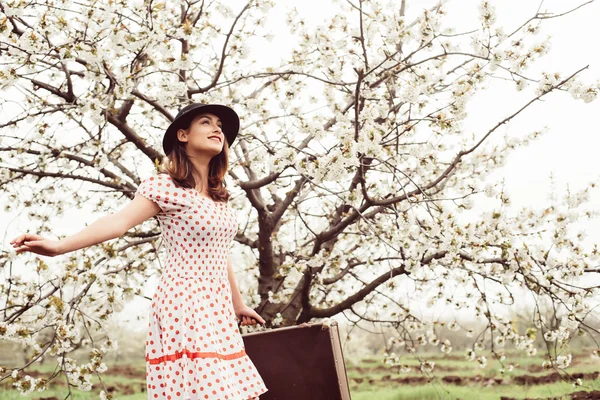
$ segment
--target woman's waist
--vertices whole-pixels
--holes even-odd
[[[160,278],[167,279],[200,279],[198,280],[207,279],[228,279],[228,272],[226,268],[221,268],[212,270],[202,269],[188,269],[168,268],[163,270]]]

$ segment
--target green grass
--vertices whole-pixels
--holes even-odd
[[[574,391],[587,390],[586,388],[579,388],[575,389],[571,384],[563,383],[558,383],[549,385],[525,386],[509,385],[511,386],[477,387],[446,385],[405,386],[398,388],[384,388],[372,391],[351,392],[353,400],[436,400],[440,399],[447,400],[469,399],[484,400],[498,400],[502,396],[507,396],[517,398],[543,398],[565,396]],[[592,385],[591,389],[600,390],[600,382],[596,381]]]
[[[0,388],[0,399],[5,400],[23,400],[24,398],[31,399],[36,399],[52,397],[56,397],[61,400],[66,396],[66,392],[64,388],[59,390],[54,389],[50,389],[40,393],[38,392],[34,392],[25,397],[21,396],[16,390],[5,390]],[[98,400],[99,396],[99,392],[81,392],[73,389],[73,400]],[[137,393],[133,395],[124,395],[116,394],[119,400],[147,400],[147,393]]]
[[[144,377],[136,377],[134,378],[122,375],[105,373],[101,375],[103,384],[107,389],[111,387],[116,388],[113,394],[120,400],[147,400],[147,394],[141,391],[144,387],[146,383]],[[13,389],[9,384],[5,383],[0,386],[0,400],[21,400],[25,398],[32,399],[55,397],[62,400],[67,394],[67,390],[63,375],[59,375],[52,382],[60,382],[61,384],[51,384],[48,390],[41,392],[32,392],[26,397],[21,396],[18,391]],[[91,381],[94,386],[94,390],[88,392],[82,391],[72,388],[73,400],[98,400],[101,388],[100,381],[94,374]],[[30,367],[27,371],[36,371],[50,375],[55,371],[56,366],[51,364],[46,364],[42,365],[36,364]],[[124,366],[135,369],[139,373],[145,374],[145,366],[142,362],[141,364],[120,364],[120,366]],[[119,389],[124,386],[129,386],[137,393],[128,395],[119,393]],[[111,364],[109,367],[109,371],[117,365]]]
[[[443,359],[439,352],[419,355],[421,359],[435,362],[434,373],[441,376],[446,375],[468,376],[469,375],[498,376],[501,366],[500,362],[488,356],[487,366],[483,369],[479,367],[476,361],[469,361],[460,355],[451,355],[460,359]],[[505,370],[511,362],[514,366],[513,372],[505,371],[506,376],[511,376],[523,374],[537,375],[549,373],[546,371],[539,371],[544,358],[538,356],[532,357],[514,356],[504,361]],[[346,363],[349,376],[355,376],[360,373],[359,368],[363,369],[365,373],[375,376],[380,375],[395,374],[395,370],[383,364],[382,359],[369,358],[365,360],[350,360]],[[569,372],[592,372],[598,370],[598,362],[587,355],[587,354],[574,356]],[[420,375],[420,361],[411,355],[401,357],[402,363],[412,367],[413,371],[400,375],[405,376]],[[389,370],[383,371],[378,371],[382,366]]]
[[[498,399],[502,396],[518,398],[557,398],[564,396],[568,400],[568,394],[582,390],[600,390],[600,380],[584,380],[585,387],[574,387],[570,382],[558,382],[550,384],[525,386],[509,384],[512,377],[523,375],[537,376],[550,374],[555,371],[539,370],[544,358],[539,356],[529,357],[513,354],[506,355],[509,361],[515,365],[513,371],[500,375],[501,364],[489,355],[487,366],[482,369],[474,362],[465,360],[460,353],[449,359],[444,359],[441,353],[420,354],[420,358],[435,362],[434,376],[438,379],[429,384],[403,384],[392,381],[383,381],[382,377],[389,375],[392,379],[399,378],[420,377],[419,361],[412,355],[403,355],[402,362],[414,368],[410,373],[398,373],[383,364],[381,359],[371,358],[364,360],[348,360],[347,369],[353,400],[376,400],[465,399]],[[440,380],[445,376],[457,376],[465,378],[477,375],[487,378],[503,378],[507,384],[495,385],[487,387],[482,383],[467,381],[461,386],[447,384]],[[567,371],[571,374],[579,372],[588,373],[598,371],[600,366],[585,353],[574,357],[572,365]],[[353,378],[363,378],[362,383],[357,383]],[[510,363],[505,359],[505,367]],[[383,365],[387,370],[380,370]]]
[[[436,362],[433,384],[403,384],[389,380],[381,380],[384,376],[389,375],[391,379],[422,376],[419,367],[419,361],[413,356],[403,356],[403,362],[414,367],[410,373],[398,373],[383,364],[381,360],[374,357],[364,360],[347,360],[347,370],[353,400],[401,400],[456,399],[499,400],[501,396],[520,398],[544,398],[565,396],[576,391],[587,390],[600,390],[600,380],[584,380],[584,387],[573,387],[569,382],[558,382],[550,384],[525,386],[510,384],[511,377],[522,375],[546,375],[553,371],[539,371],[543,357],[525,357],[515,354],[507,358],[516,366],[512,372],[506,372],[504,376],[505,384],[495,385],[487,387],[484,383],[465,380],[462,386],[447,384],[440,380],[445,376],[458,376],[464,378],[478,375],[488,378],[500,378],[500,363],[488,355],[488,365],[483,369],[479,368],[475,362],[465,360],[462,354],[452,354],[452,358],[444,358],[444,354],[438,353],[420,354],[420,358]],[[116,388],[114,395],[120,400],[147,400],[146,392],[141,392],[145,384],[145,366],[143,362],[135,364],[120,364],[139,372],[134,379],[123,374],[103,374],[102,379],[106,386]],[[574,357],[572,367],[568,368],[569,373],[599,371],[597,361],[584,354]],[[66,396],[66,385],[54,385],[46,392],[30,394],[27,398],[35,399],[55,397],[61,400]],[[73,390],[73,400],[98,399],[98,379],[94,377],[95,390],[91,392],[84,392]],[[5,400],[24,399],[6,383],[0,389],[0,399]],[[47,375],[54,371],[55,365],[37,365],[32,368]],[[126,386],[135,390],[135,394],[126,395],[118,393]],[[58,376],[57,381],[64,381],[64,377]],[[361,383],[356,382],[355,378],[363,378]]]

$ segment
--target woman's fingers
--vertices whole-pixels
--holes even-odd
[[[249,318],[252,318],[255,324],[258,322],[262,323],[263,324],[265,323],[264,319],[257,313],[253,310],[252,311],[252,316]]]
[[[31,241],[24,244],[23,244],[16,249],[16,253],[21,253],[25,251],[34,252],[35,252],[36,248],[36,243]]]
[[[57,241],[49,240],[45,239],[39,235],[35,235],[27,234],[24,240],[20,241],[16,241],[13,246],[17,254],[22,253],[26,251],[40,255],[53,257],[60,254],[58,248]]]
[[[255,319],[244,315],[243,317],[242,315],[242,321],[241,325],[256,325],[256,321]]]
[[[17,254],[25,251],[29,251],[31,249],[26,245],[22,245],[18,247],[17,247],[15,251]]]
[[[247,306],[244,310],[240,311],[237,315],[239,315],[241,323],[241,325],[255,325],[259,323],[264,325],[266,322],[257,312],[252,309],[248,307]]]
[[[45,246],[43,242],[38,240],[29,239],[24,242],[20,247],[21,251],[24,250],[34,251],[35,250],[45,250]]]
[[[43,239],[41,236],[33,234],[27,233],[14,238],[10,243],[15,247],[20,246],[26,242],[35,240],[39,240]]]
[[[27,234],[23,234],[23,235],[18,236],[11,241],[10,244],[13,244],[15,247],[21,244],[22,242],[26,240],[27,236]]]

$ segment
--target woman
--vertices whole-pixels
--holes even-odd
[[[223,181],[228,165],[228,150],[239,131],[239,119],[235,111],[226,106],[195,103],[182,108],[164,134],[163,146],[167,159],[160,173],[143,180],[130,204],[118,212],[100,219],[78,233],[59,241],[50,240],[34,234],[24,234],[10,241],[18,252],[28,251],[42,255],[55,256],[103,242],[117,237],[151,217],[157,216],[167,251],[167,258],[152,301],[149,327],[146,343],[146,374],[149,399],[191,399],[230,400],[255,399],[268,390],[246,352],[236,320],[246,325],[265,322],[254,310],[244,304],[233,273],[228,253],[231,242],[237,231],[237,220],[227,203],[229,196]]]

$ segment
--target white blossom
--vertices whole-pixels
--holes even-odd
[[[565,356],[557,356],[556,359],[556,364],[558,368],[562,369],[566,369],[571,363],[572,359],[572,356],[573,355],[569,354]]]
[[[423,361],[420,368],[422,372],[427,373],[428,373],[432,372],[435,366],[435,362],[431,361]]]

